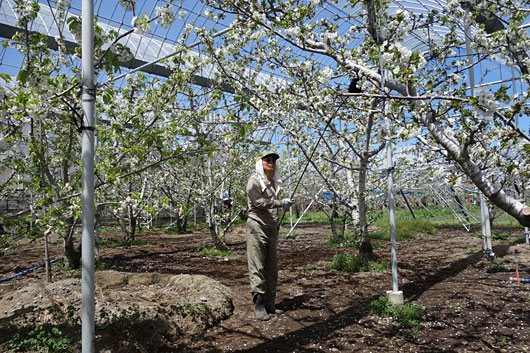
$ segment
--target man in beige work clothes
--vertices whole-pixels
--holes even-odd
[[[283,313],[275,305],[277,278],[277,244],[279,232],[279,210],[291,207],[291,200],[278,198],[281,188],[281,182],[276,162],[279,158],[278,154],[266,150],[258,156],[256,163],[256,169],[253,175],[249,178],[246,189],[248,204],[248,218],[246,227],[247,239],[247,255],[251,289],[257,320],[269,320],[269,314],[275,315]]]

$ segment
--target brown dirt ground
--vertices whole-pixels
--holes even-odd
[[[495,230],[498,234],[508,235],[508,240],[494,241],[495,263],[483,259],[480,240],[461,229],[439,229],[437,235],[421,236],[398,244],[399,288],[404,292],[405,301],[421,305],[425,311],[420,330],[410,333],[391,320],[378,318],[366,310],[367,304],[392,288],[390,269],[383,273],[372,272],[347,275],[330,272],[325,265],[337,252],[356,252],[356,250],[331,248],[324,246],[330,230],[325,226],[304,226],[297,228],[295,241],[281,241],[279,245],[279,282],[277,306],[286,312],[266,322],[255,321],[249,290],[245,253],[244,230],[239,228],[227,235],[227,243],[234,253],[228,258],[204,257],[198,251],[202,246],[212,246],[206,231],[195,230],[191,235],[167,235],[150,230],[139,236],[149,241],[146,245],[115,249],[101,249],[100,254],[104,260],[106,269],[131,272],[155,272],[173,274],[202,274],[218,280],[238,294],[234,299],[235,311],[231,317],[202,335],[178,342],[168,352],[530,352],[530,310],[526,307],[530,301],[530,284],[510,282],[509,277],[514,276],[514,249],[518,249],[519,271],[523,277],[530,277],[530,245],[522,244],[524,237],[521,229]],[[32,242],[19,246],[16,253],[0,256],[0,279],[42,261],[42,245]],[[25,284],[44,279],[43,270],[0,284],[0,296]],[[375,251],[382,261],[389,261],[390,251],[388,242],[374,241]],[[60,243],[51,246],[52,257],[60,256]]]

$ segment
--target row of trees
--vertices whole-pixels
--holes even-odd
[[[465,28],[481,61],[499,61],[516,69],[525,88],[528,82],[528,61],[522,54],[529,46],[528,31],[521,27],[527,18],[528,1],[476,1],[472,10],[463,2],[451,2],[446,9],[417,15],[406,11],[391,12],[386,1],[348,1],[333,17],[320,15],[331,4],[321,1],[204,1],[213,15],[234,18],[226,35],[216,39],[207,28],[187,26],[182,41],[194,30],[202,42],[203,53],[200,57],[185,47],[169,60],[174,73],[163,79],[139,73],[128,75],[122,86],[99,85],[97,94],[96,207],[98,215],[110,213],[117,217],[125,238],[134,238],[140,215],[173,212],[182,229],[193,206],[204,208],[214,242],[221,247],[225,222],[245,207],[244,186],[259,147],[256,130],[271,129],[282,155],[289,194],[308,162],[310,166],[296,195],[313,195],[323,189],[333,192],[332,215],[348,222],[355,211],[363,256],[373,256],[367,228],[381,197],[369,190],[383,190],[386,171],[382,152],[391,141],[418,141],[395,166],[399,181],[409,186],[429,182],[456,184],[471,181],[491,202],[526,226],[530,225],[530,212],[524,201],[529,176],[530,133],[518,126],[518,119],[528,119],[528,92],[509,96],[507,86],[495,85],[474,97],[467,88],[466,73],[475,66],[463,54]],[[61,234],[65,241],[65,255],[72,267],[79,266],[80,253],[75,241],[80,217],[80,149],[78,132],[81,120],[79,89],[79,47],[69,48],[57,37],[58,50],[49,50],[46,36],[27,30],[39,7],[35,6],[20,17],[21,32],[3,43],[20,51],[26,58],[15,82],[5,75],[1,78],[11,86],[0,94],[2,171],[1,198],[9,198],[22,191],[34,195],[26,210],[1,216],[8,229],[21,235],[33,215],[38,233],[46,231]],[[124,60],[130,60],[130,51],[118,42],[123,35],[97,27],[95,63],[101,81],[117,75]],[[448,31],[435,39],[423,38],[425,52],[412,51],[401,44],[412,32],[431,29],[435,24],[443,24]],[[152,20],[143,14],[136,23],[145,33],[154,20],[170,25],[169,5]],[[194,76],[204,68],[212,68],[209,88],[194,86]],[[502,19],[503,28],[492,33],[485,27],[484,14]],[[56,16],[59,26],[66,22],[73,33],[79,32],[80,20],[75,17]],[[228,190],[234,203],[228,214],[221,214],[220,198]],[[410,178],[411,168],[417,167],[420,160],[436,166]],[[352,78],[357,78],[356,87],[348,93],[347,88]],[[135,3],[125,1],[122,5],[131,11]],[[58,2],[65,12],[69,2]]]

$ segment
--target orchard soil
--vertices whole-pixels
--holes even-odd
[[[505,239],[493,241],[496,257],[493,262],[484,258],[481,249],[481,240],[474,235],[477,231],[468,232],[460,228],[440,228],[436,235],[419,235],[398,245],[399,289],[403,291],[405,302],[423,306],[424,313],[419,330],[408,330],[390,318],[381,318],[367,310],[367,304],[392,289],[391,271],[344,274],[329,271],[326,266],[335,254],[342,252],[357,253],[356,249],[325,246],[330,233],[326,225],[305,225],[297,228],[295,241],[282,239],[279,243],[279,281],[277,306],[286,312],[265,322],[255,320],[249,289],[246,263],[244,227],[237,228],[227,235],[226,241],[233,254],[227,257],[212,257],[200,255],[199,249],[213,246],[206,229],[196,229],[188,235],[171,235],[159,230],[144,231],[137,238],[148,240],[145,245],[122,248],[102,248],[99,253],[107,269],[131,272],[155,272],[173,274],[203,274],[216,280],[233,290],[235,310],[232,316],[198,336],[188,337],[161,351],[166,352],[530,352],[530,284],[512,282],[509,278],[515,276],[513,251],[517,249],[519,271],[522,277],[530,277],[530,246],[525,244],[522,229],[498,229],[493,232]],[[42,246],[35,241],[18,246],[16,253],[0,256],[0,278],[5,277],[42,261]],[[24,285],[44,280],[44,272],[40,270],[0,285],[0,295]],[[390,247],[387,241],[373,240],[374,250],[381,262],[390,263]],[[61,255],[60,243],[56,242],[50,249],[53,258]],[[104,232],[103,237],[118,235]],[[62,274],[54,273],[55,279]]]

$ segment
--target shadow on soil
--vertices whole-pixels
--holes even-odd
[[[337,331],[359,322],[367,313],[368,303],[380,296],[374,296],[356,301],[356,304],[326,319],[285,335],[270,339],[248,349],[233,351],[238,353],[251,352],[314,352],[309,348],[302,348],[314,342],[324,342],[330,339]],[[432,275],[422,279],[417,279],[413,282],[403,286],[402,290],[406,295],[406,300],[411,301],[415,300],[431,287],[452,277],[469,267],[477,264],[485,258],[481,250],[467,257],[451,264],[447,267],[440,269]],[[306,295],[300,295],[279,303],[278,307],[287,311],[295,310],[306,305],[310,298]],[[501,257],[506,255],[510,245],[500,245],[493,248],[496,256]],[[207,352],[222,352],[214,346],[214,341]],[[186,351],[185,347],[180,347],[176,350],[171,350],[166,352],[181,352]],[[241,335],[251,335],[242,331],[237,333]],[[237,330],[231,330],[231,334]]]
[[[431,276],[420,281],[418,280],[404,285],[401,289],[403,290],[406,300],[411,301],[417,300],[423,293],[433,286],[455,275],[469,267],[475,265],[484,260],[484,255],[482,251],[479,251],[467,257],[453,263],[448,267],[442,268]],[[496,255],[496,257],[504,257],[508,252],[510,245],[499,245],[493,247],[493,251]]]

